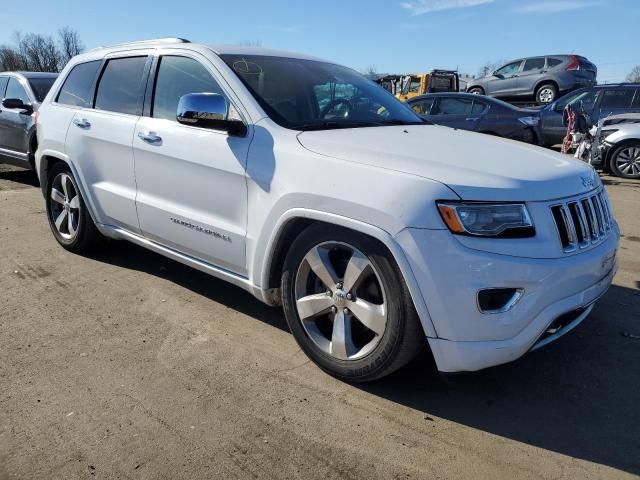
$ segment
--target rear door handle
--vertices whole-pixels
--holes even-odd
[[[87,119],[83,118],[81,119],[74,119],[73,122],[76,126],[82,129],[89,129],[91,126],[91,124]]]
[[[468,117],[467,116],[466,121],[475,121],[479,120],[479,117]]]
[[[161,137],[154,132],[150,132],[148,131],[146,132],[138,132],[138,137],[145,142],[152,145],[161,145],[162,143],[162,137]]]

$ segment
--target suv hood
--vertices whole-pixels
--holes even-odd
[[[481,134],[432,125],[416,125],[412,126],[395,126],[302,132],[297,136],[301,145],[312,152],[339,159],[412,174],[440,182],[451,188],[464,200],[487,201],[539,201],[556,199],[579,194],[592,189],[599,181],[593,169],[585,163],[552,151],[522,143]]]

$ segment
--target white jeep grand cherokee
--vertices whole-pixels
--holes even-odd
[[[302,55],[249,48],[200,45],[174,38],[100,48],[74,58],[66,67],[39,110],[37,168],[42,183],[53,235],[64,248],[78,253],[103,236],[130,241],[242,287],[269,305],[283,305],[289,327],[303,351],[324,370],[347,381],[366,381],[381,377],[405,365],[427,342],[440,372],[472,371],[511,361],[571,330],[589,314],[595,301],[608,289],[615,271],[619,233],[603,186],[591,167],[569,158],[520,143],[428,124],[382,89],[349,68]]]

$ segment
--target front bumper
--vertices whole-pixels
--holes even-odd
[[[438,369],[443,372],[474,371],[515,360],[533,348],[537,348],[568,332],[587,317],[597,299],[607,291],[616,272],[616,254],[619,238],[618,228],[616,224],[607,239],[599,245],[582,253],[554,259],[534,259],[488,253],[463,246],[448,231],[407,229],[396,237],[409,258],[438,337],[428,339]],[[479,311],[475,300],[479,289],[496,288],[524,288],[524,295],[512,309],[500,314],[484,314]],[[556,331],[547,332],[554,321],[571,312],[577,313]]]

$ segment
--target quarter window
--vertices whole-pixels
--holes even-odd
[[[25,104],[30,104],[31,102],[25,90],[22,86],[14,77],[8,79],[9,80],[6,91],[5,98],[20,99]]]
[[[527,59],[524,64],[523,71],[529,71],[540,70],[544,68],[545,66],[545,58],[530,58],[532,59]]]
[[[144,90],[142,85],[147,57],[130,57],[114,59],[108,61],[100,80],[97,91],[95,105],[96,109],[134,115],[141,115]]]
[[[605,90],[601,103],[601,108],[630,108],[631,104],[635,91],[632,89],[625,88],[627,89],[609,90]]]
[[[61,90],[58,95],[57,102],[61,104],[88,108],[92,107],[91,91],[99,68],[102,61],[93,61],[76,65],[71,71],[65,80]]]
[[[175,56],[162,56],[160,63],[156,81],[152,112],[152,117],[176,121],[178,102],[182,96],[191,93],[215,93],[225,95],[217,82],[202,64],[191,58]]]

